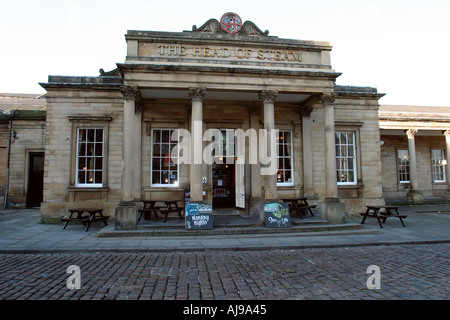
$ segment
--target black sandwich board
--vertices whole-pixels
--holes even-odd
[[[190,229],[196,229],[194,230],[203,229],[213,229],[213,218],[212,209],[210,205],[203,203],[190,203],[192,202],[186,204],[185,209],[185,229],[189,230]]]
[[[265,226],[271,228],[280,228],[291,227],[291,221],[289,211],[288,203],[280,203],[274,202],[272,203],[264,203],[265,222]]]

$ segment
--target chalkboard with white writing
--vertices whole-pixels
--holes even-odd
[[[265,222],[265,226],[271,228],[278,228],[291,227],[291,223],[289,211],[288,203],[273,203],[264,203]]]
[[[212,211],[204,210],[204,204],[194,203],[188,203],[185,207],[185,229],[213,229],[213,218]]]

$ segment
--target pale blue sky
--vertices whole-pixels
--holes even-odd
[[[393,104],[435,106],[450,106],[449,81],[450,65],[450,0],[430,0],[426,1],[404,0],[353,1],[349,0],[279,1],[274,0],[244,1],[188,1],[168,0],[86,1],[42,0],[38,1],[2,0],[0,4],[0,61],[1,65],[0,92],[45,93],[37,82],[46,82],[49,75],[76,75],[97,76],[99,69],[112,70],[125,59],[126,51],[125,33],[129,30],[175,31],[191,30],[193,24],[199,26],[211,18],[220,19],[223,13],[231,11],[239,14],[243,21],[250,20],[263,30],[269,29],[270,35],[286,38],[308,40],[329,41],[333,48],[331,58],[333,69],[343,74],[337,79],[337,84],[375,87],[387,95],[380,100],[380,104]]]

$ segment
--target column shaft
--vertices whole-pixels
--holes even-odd
[[[189,95],[192,99],[191,128],[191,153],[190,176],[190,193],[191,201],[203,201],[202,169],[203,155],[203,99],[206,93],[205,88],[193,88],[189,90]]]
[[[271,134],[271,130],[275,129],[274,106],[274,101],[278,94],[278,91],[269,91],[264,90],[260,92],[259,97],[263,100],[264,122],[264,128],[267,132],[267,148],[271,155],[271,159],[276,150],[271,150],[271,139],[274,138]],[[265,175],[265,191],[264,200],[276,200],[277,196],[276,173],[269,175]]]
[[[324,100],[324,122],[325,150],[325,180],[326,184],[325,189],[325,198],[337,198],[338,196],[337,188],[336,165],[335,135],[334,116],[334,107],[332,103],[334,102],[334,97],[325,96],[327,97]]]
[[[142,137],[142,104],[136,102],[134,117],[134,139],[133,150],[134,160],[133,158],[134,176],[134,190],[133,194],[134,200],[138,201],[142,201],[142,166],[141,153],[142,147],[141,143]]]
[[[313,179],[312,146],[311,127],[312,121],[311,116],[312,107],[307,108],[303,108],[301,112],[302,116],[302,140],[303,162],[303,192],[304,196],[308,197],[312,197],[314,194]]]
[[[445,134],[446,152],[445,158],[447,162],[446,169],[446,173],[447,187],[449,191],[450,189],[450,130],[446,130],[444,134]]]
[[[410,190],[412,191],[416,191],[418,190],[417,169],[416,161],[415,142],[415,135],[418,131],[414,129],[409,129],[408,131],[407,129],[408,145],[409,160],[410,180]]]

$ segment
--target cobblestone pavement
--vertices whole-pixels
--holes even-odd
[[[294,299],[323,299],[352,300],[356,299],[445,300],[450,299],[450,244],[411,245],[287,250],[237,251],[223,251],[149,253],[113,253],[109,252],[83,253],[0,254],[0,299],[11,300],[55,300],[78,299],[82,300],[171,299],[181,300],[190,299],[214,300],[237,299],[271,299],[275,300]],[[67,283],[72,274],[66,272],[69,265],[79,266],[81,274],[81,289],[68,290]],[[367,289],[367,281],[374,274],[366,272],[370,265],[378,265],[381,273],[381,289]]]

